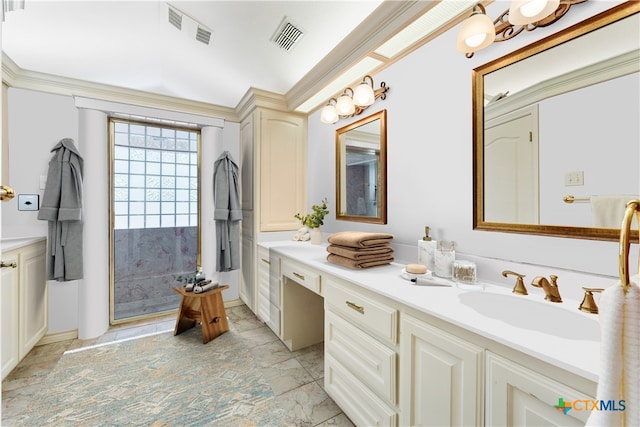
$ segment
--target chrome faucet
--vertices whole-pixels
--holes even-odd
[[[551,283],[546,278],[542,276],[538,276],[532,281],[531,285],[535,287],[542,288],[545,293],[545,300],[547,300],[556,303],[561,303],[562,301],[558,288],[557,283],[557,279],[558,277],[554,275],[550,275]]]

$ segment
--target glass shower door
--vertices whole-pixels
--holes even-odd
[[[179,285],[178,278],[194,274],[199,263],[199,242],[198,151],[200,134],[198,130],[186,129],[112,119],[110,123],[111,149],[111,210],[112,214],[111,243],[111,323],[119,323],[159,314],[177,308],[181,299],[172,289]]]

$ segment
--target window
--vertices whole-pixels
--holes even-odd
[[[114,229],[160,228],[194,226],[198,226],[198,147],[199,131],[195,131],[138,123],[113,120],[113,207]]]

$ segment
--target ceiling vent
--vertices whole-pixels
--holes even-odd
[[[196,38],[196,40],[208,45],[210,41],[212,33],[211,31],[199,25],[198,25],[195,38]]]
[[[294,24],[286,17],[285,17],[271,39],[273,42],[281,48],[287,51],[291,51],[301,39],[303,35],[303,31],[298,26]]]
[[[169,23],[179,30],[183,29],[182,28],[182,13],[175,9],[170,6],[168,6],[168,19]]]
[[[166,2],[167,10],[167,18],[169,23],[187,37],[193,39],[206,45],[209,45],[212,39],[213,31],[208,28],[201,23],[190,16],[171,5]]]

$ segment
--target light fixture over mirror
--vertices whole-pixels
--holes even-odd
[[[352,117],[360,114],[364,111],[378,99],[386,99],[386,94],[389,88],[383,81],[380,88],[374,90],[374,82],[372,76],[366,75],[363,78],[361,83],[357,86],[355,90],[348,87],[344,89],[343,93],[338,99],[332,98],[328,101],[327,105],[321,110],[321,122],[329,124],[335,123],[341,118]]]
[[[637,95],[640,83],[640,41],[637,36],[640,19],[640,2],[633,1],[620,4],[559,32],[473,69],[474,197],[474,229],[599,240],[618,240],[622,216],[615,211],[627,201],[640,197],[640,172],[637,167],[640,133],[637,123],[640,111]]]
[[[486,11],[482,5],[478,4],[473,7],[471,15],[463,22],[458,34],[456,48],[468,58],[472,57],[474,53],[489,46],[494,42],[506,41],[520,34],[523,30],[531,31],[539,27],[549,26],[566,14],[572,5],[582,3],[588,0],[512,0],[511,7],[493,21],[486,15]]]

